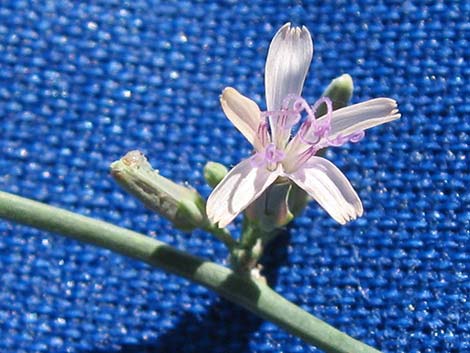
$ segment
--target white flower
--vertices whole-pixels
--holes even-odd
[[[234,89],[229,87],[224,90],[221,97],[221,105],[227,117],[249,141],[255,149],[255,154],[236,165],[217,186],[208,199],[206,209],[209,219],[220,227],[224,227],[261,195],[265,190],[279,178],[287,178],[304,190],[314,199],[338,222],[343,224],[362,215],[363,209],[360,199],[345,176],[335,165],[323,158],[315,155],[320,149],[330,146],[339,146],[349,141],[357,142],[364,136],[364,130],[399,118],[396,102],[388,98],[378,98],[333,111],[331,101],[324,96],[311,107],[300,96],[313,53],[313,46],[310,34],[306,27],[293,27],[288,23],[279,30],[273,39],[269,48],[265,71],[265,81],[267,112],[261,112],[257,104]],[[321,104],[326,104],[327,112],[324,116],[317,118],[315,112]],[[301,121],[301,124],[295,136],[291,138],[292,127]]]

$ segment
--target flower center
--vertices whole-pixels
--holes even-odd
[[[263,151],[256,153],[251,161],[254,166],[259,167],[263,166],[270,170],[275,170],[279,162],[283,160],[285,156],[285,152],[277,148],[273,143],[269,143]]]
[[[305,163],[320,150],[330,146],[340,146],[348,142],[359,142],[364,136],[364,131],[358,131],[348,135],[332,134],[333,103],[329,97],[321,97],[314,105],[310,106],[305,99],[299,96],[290,95],[285,98],[280,111],[267,111],[260,113],[263,119],[258,128],[257,135],[264,149],[256,153],[252,161],[257,166],[265,166],[270,170],[274,170],[281,161],[287,170],[295,170]],[[294,126],[302,121],[295,136],[292,140],[291,133]],[[320,119],[316,118],[323,104],[326,108]]]
[[[265,156],[265,160],[269,163],[276,163],[281,162],[285,155],[284,151],[277,149],[275,145],[271,142],[266,148],[264,152]]]

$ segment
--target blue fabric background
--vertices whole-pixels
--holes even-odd
[[[250,153],[250,146],[223,116],[217,99],[223,87],[232,85],[264,106],[263,70],[267,47],[276,30],[287,21],[308,26],[315,40],[315,54],[303,95],[313,103],[331,79],[347,71],[355,81],[354,103],[383,95],[398,100],[403,119],[368,131],[363,142],[328,151],[328,157],[347,174],[363,200],[365,217],[341,228],[313,202],[269,251],[264,259],[271,285],[284,296],[342,330],[386,352],[462,352],[470,350],[470,191],[470,118],[470,4],[466,1],[213,1],[29,1],[13,0],[0,2],[0,188],[140,231],[211,260],[224,263],[227,253],[221,245],[199,230],[190,235],[173,230],[168,222],[151,213],[118,188],[108,174],[108,164],[132,149],[141,149],[161,173],[178,181],[187,181],[205,195],[210,192],[201,175],[202,165],[209,159],[233,165]],[[197,285],[115,254],[54,235],[0,221],[0,352],[315,352],[319,351]]]

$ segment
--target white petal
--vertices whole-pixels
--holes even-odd
[[[334,138],[340,134],[344,136],[371,128],[397,119],[401,116],[398,111],[396,101],[388,98],[377,98],[353,105],[333,111],[331,125],[330,138]],[[325,120],[325,115],[318,120],[320,121]]]
[[[306,27],[291,27],[290,23],[287,23],[277,32],[270,45],[267,57],[265,72],[265,83],[267,110],[280,110],[283,101],[289,94],[300,95],[303,87],[304,81],[312,59],[313,53],[313,43],[309,32]]]
[[[210,195],[206,206],[206,210],[209,220],[222,228],[228,224],[241,212],[262,194],[262,192],[274,182],[279,175],[278,171],[272,172],[263,167],[253,167],[251,157],[241,162],[233,168],[217,186]]]
[[[363,209],[362,204],[357,194],[344,174],[333,164],[324,158],[318,157],[313,157],[297,171],[289,175],[289,178],[296,183],[299,187],[303,189],[321,205],[330,215],[333,219],[342,224],[355,219],[363,214]]]
[[[260,150],[262,146],[257,136],[258,127],[261,121],[260,109],[256,103],[243,95],[233,88],[227,86],[224,90],[220,98],[222,108],[227,117],[233,124],[247,139],[257,150]]]

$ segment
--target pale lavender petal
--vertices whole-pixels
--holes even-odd
[[[266,62],[265,71],[265,84],[267,108],[270,111],[280,109],[283,101],[288,95],[292,94],[298,96],[301,94],[303,86],[313,55],[313,43],[309,32],[306,27],[291,27],[291,23],[287,23],[277,32],[270,45]]]
[[[260,196],[264,190],[272,184],[280,174],[278,170],[270,171],[263,167],[256,167],[250,158],[241,162],[232,169],[213,191],[209,197],[206,207],[207,214],[210,221],[222,228],[231,222],[241,212]]]
[[[357,194],[344,174],[333,164],[324,158],[318,157],[311,157],[311,159],[295,172],[288,175],[288,177],[304,190],[319,203],[321,207],[327,211],[333,219],[342,224],[355,219],[363,214],[363,209],[362,204]]]
[[[238,91],[230,87],[226,87],[223,92],[220,99],[223,110],[227,117],[233,124],[247,139],[255,148],[257,151],[262,149],[261,143],[257,135],[258,128],[262,120],[259,108],[255,102],[239,93]]]
[[[401,116],[397,108],[397,104],[395,100],[387,98],[377,98],[353,105],[333,111],[331,122],[331,128],[329,138],[333,139],[339,135],[345,136],[377,126],[397,119]],[[320,123],[325,120],[327,116],[323,116],[319,120]]]

